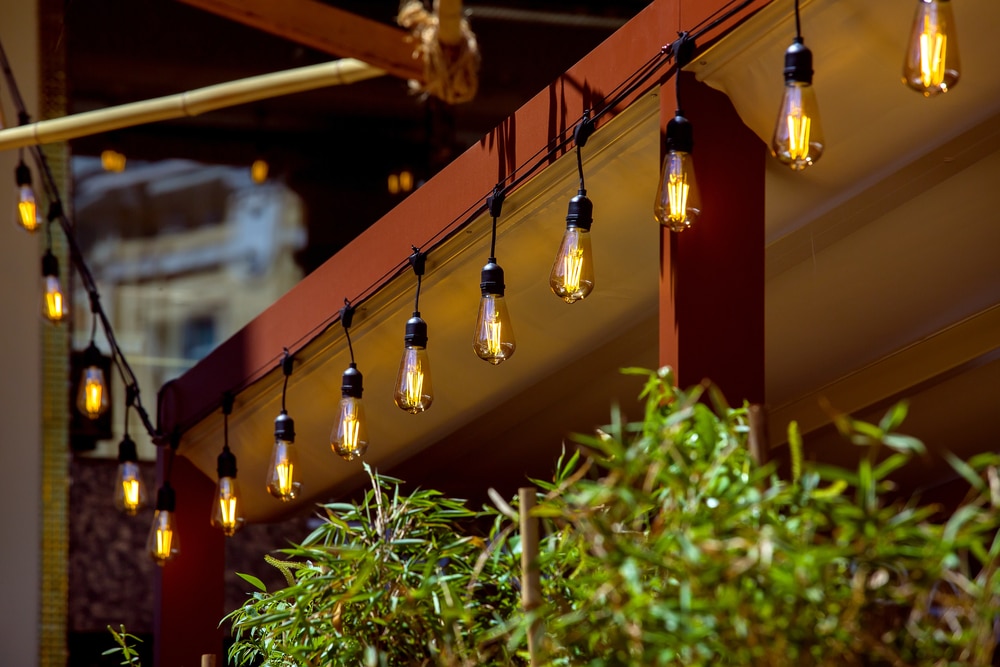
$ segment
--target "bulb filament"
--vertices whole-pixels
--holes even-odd
[[[281,496],[289,496],[293,489],[293,471],[294,467],[292,463],[286,459],[278,463],[275,467],[278,491]]]
[[[682,159],[678,156],[672,155],[668,180],[666,185],[669,207],[669,221],[675,224],[684,223],[687,213],[687,203],[690,186],[687,182],[686,174],[682,172]]]
[[[583,266],[583,249],[575,244],[565,255],[563,259],[564,267],[564,287],[567,293],[571,294],[576,293],[579,289]]]
[[[17,205],[20,218],[21,224],[26,230],[31,231],[35,230],[38,225],[35,202],[31,200],[26,200],[22,199]]]
[[[499,357],[501,354],[501,322],[498,314],[494,311],[486,322],[486,341],[488,353],[492,357]]]
[[[920,37],[921,81],[925,88],[934,88],[940,86],[944,82],[945,71],[946,35],[937,31],[937,26],[930,21],[930,17],[925,16],[923,32]]]
[[[138,509],[140,502],[140,488],[139,481],[135,479],[127,479],[122,480],[123,496],[123,504],[126,511],[132,514]]]
[[[173,533],[169,527],[160,525],[157,529],[155,535],[155,553],[154,555],[157,560],[163,561],[167,560],[170,556]]]
[[[406,372],[406,385],[405,398],[406,406],[410,407],[419,405],[422,399],[424,379],[424,374],[418,363],[414,367]]]
[[[222,526],[227,530],[231,530],[235,528],[237,524],[237,498],[231,495],[227,497],[220,497],[219,502],[220,502],[221,522]]]
[[[62,318],[63,314],[63,304],[61,291],[56,290],[47,290],[45,299],[47,312],[46,313],[48,318],[52,320],[57,320]]]
[[[360,423],[355,412],[351,411],[345,414],[343,418],[343,445],[345,450],[352,453],[358,450],[359,446]]]
[[[97,379],[88,375],[85,384],[85,410],[88,416],[92,418],[98,417],[101,413],[102,409],[103,387],[102,383]]]
[[[787,115],[788,139],[789,155],[790,159],[796,162],[805,161],[809,153],[810,146],[809,142],[811,125],[811,120],[808,115],[804,115],[800,106],[792,107],[791,112]]]

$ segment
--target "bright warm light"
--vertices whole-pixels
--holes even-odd
[[[18,217],[18,221],[21,227],[30,232],[36,231],[40,226],[38,221],[36,204],[34,198],[25,198],[22,191],[22,195],[17,205]]]
[[[301,485],[295,481],[296,462],[297,456],[292,442],[277,438],[273,447],[270,465],[267,478],[267,490],[272,496],[286,502],[296,497]]]
[[[564,276],[563,280],[566,291],[571,292],[576,292],[580,286],[580,282],[583,266],[583,248],[578,246],[571,249],[563,258],[564,270]]]
[[[479,313],[477,317],[476,330],[473,344],[476,355],[494,365],[498,365],[513,355],[515,348],[513,329],[504,298],[499,295],[487,294],[481,298]]]
[[[66,315],[65,303],[58,278],[54,276],[47,276],[45,282],[45,292],[43,296],[43,314],[49,321],[58,322],[64,319]]]
[[[174,527],[174,523],[171,511],[157,510],[154,516],[153,525],[147,543],[147,550],[157,564],[162,566],[179,552],[179,541]]]
[[[352,453],[357,451],[359,447],[360,421],[355,413],[352,412],[347,414],[342,422],[343,428],[343,448]]]
[[[943,84],[945,76],[945,57],[947,36],[937,31],[937,26],[932,23],[929,16],[925,16],[923,32],[920,36],[920,66],[921,80],[925,88],[937,87]]]
[[[690,188],[684,173],[671,170],[668,176],[666,187],[668,192],[669,210],[668,219],[672,225],[677,225],[684,224],[687,213],[687,201]]]
[[[158,527],[156,533],[156,551],[154,555],[158,560],[165,560],[169,558],[173,536],[173,531],[168,527]]]
[[[399,175],[399,188],[404,192],[410,192],[413,188],[413,173],[407,170],[403,170]]]
[[[331,445],[336,454],[348,461],[352,461],[364,455],[369,445],[367,431],[361,399],[347,396],[341,399],[338,422],[331,437]]]
[[[419,403],[422,398],[424,379],[424,375],[418,364],[415,369],[411,370],[406,373],[406,389],[405,394],[407,403],[413,405]]]
[[[260,184],[266,181],[269,173],[269,165],[264,159],[256,159],[251,166],[251,176],[253,183]]]
[[[216,507],[212,517],[214,525],[222,530],[225,535],[232,536],[243,524],[244,520],[241,512],[239,494],[236,479],[231,477],[220,477],[218,484],[216,499]]]
[[[122,479],[123,503],[123,507],[129,514],[134,514],[140,505],[140,482],[136,479]]]
[[[100,156],[102,167],[105,171],[118,173],[124,171],[126,164],[126,156],[119,152],[111,149],[107,149],[102,152]]]
[[[95,418],[101,414],[102,410],[103,394],[104,390],[103,383],[96,377],[89,375],[85,381],[84,393],[85,397],[85,412],[88,417]]]
[[[500,319],[499,314],[494,311],[486,322],[486,343],[488,352],[492,356],[496,356],[500,354],[501,350],[501,341],[502,325]]]
[[[791,159],[795,161],[802,161],[806,159],[809,153],[810,147],[809,141],[810,137],[811,120],[808,116],[803,114],[801,107],[795,107],[786,119],[788,130],[788,151]]]
[[[588,296],[594,288],[594,272],[589,230],[570,226],[566,230],[550,272],[549,285],[552,292],[566,302],[571,304]]]
[[[275,466],[275,470],[277,481],[277,490],[281,496],[287,496],[291,494],[292,490],[294,467],[292,463],[286,460]]]

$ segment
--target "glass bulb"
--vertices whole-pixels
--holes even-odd
[[[662,225],[677,233],[690,227],[697,219],[701,211],[701,203],[691,154],[683,151],[668,150],[664,157],[660,178],[660,186],[654,207],[654,218]]]
[[[109,405],[108,394],[103,371],[100,367],[91,365],[85,368],[81,377],[77,398],[77,406],[81,413],[91,419],[96,419],[106,411]]]
[[[16,213],[15,220],[18,226],[30,232],[37,231],[41,225],[37,212],[36,202],[33,190],[30,184],[18,185]]]
[[[594,274],[590,230],[577,227],[568,227],[565,232],[550,272],[549,283],[553,293],[568,303],[573,303],[584,298],[592,292],[594,285]]]
[[[43,317],[52,322],[60,322],[66,319],[68,315],[68,310],[58,275],[47,275],[43,277],[43,288],[42,311]]]
[[[364,455],[369,445],[366,420],[361,399],[351,396],[345,396],[340,400],[338,421],[331,437],[331,445],[335,453],[348,461],[352,461]]]
[[[473,344],[476,354],[482,359],[496,366],[513,355],[516,345],[512,325],[504,297],[496,294],[484,294],[481,299]]]
[[[177,555],[180,549],[180,542],[173,510],[157,509],[154,515],[152,526],[147,541],[147,550],[158,565],[162,566]]]
[[[957,84],[960,76],[960,66],[957,41],[954,28],[954,20],[950,0],[919,0],[904,61],[903,72],[903,82],[910,87],[928,97],[947,92]]]
[[[267,491],[273,496],[283,501],[289,501],[297,496],[301,486],[294,478],[297,465],[297,450],[291,441],[280,438],[276,438],[271,457],[266,485]]]
[[[217,485],[211,518],[211,525],[222,530],[226,536],[231,536],[244,525],[245,520],[242,509],[242,500],[236,478],[228,476],[221,476]]]
[[[394,400],[397,406],[407,412],[414,414],[421,412],[429,408],[433,400],[433,392],[428,355],[425,346],[407,345],[404,349],[397,376],[394,394]]]
[[[135,516],[139,509],[145,506],[147,502],[147,491],[142,479],[139,464],[135,461],[122,461],[118,467],[115,488],[113,499],[115,508],[129,516]]]
[[[824,140],[814,88],[811,83],[790,79],[785,82],[783,97],[771,144],[771,152],[779,161],[797,171],[802,170],[816,162],[822,154],[824,147]]]

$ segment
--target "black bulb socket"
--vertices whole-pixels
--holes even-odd
[[[29,168],[22,160],[17,166],[15,170],[15,177],[17,186],[20,187],[27,185],[31,185],[32,179],[31,173]]]
[[[690,154],[693,152],[693,126],[683,114],[678,110],[674,118],[669,121],[667,125],[665,147],[667,151],[683,152]]]
[[[85,368],[96,367],[100,368],[102,366],[103,356],[92,340],[91,342],[85,350],[83,354],[83,365]]]
[[[567,229],[576,228],[588,231],[590,230],[593,222],[593,203],[586,195],[585,189],[580,189],[577,195],[572,198],[569,203],[566,219]]]
[[[481,292],[484,297],[488,295],[503,296],[505,287],[503,270],[496,262],[495,258],[491,257],[483,268],[481,274]]]
[[[354,398],[358,399],[362,398],[363,388],[363,375],[357,368],[355,363],[351,362],[349,368],[344,371],[342,378],[342,398]]]
[[[801,37],[796,37],[785,53],[784,78],[786,82],[791,81],[808,84],[812,84],[813,74],[812,51],[805,46]]]
[[[404,339],[404,343],[407,348],[426,348],[428,340],[428,331],[426,322],[420,316],[419,311],[415,311],[410,319],[406,323]]]
[[[224,477],[235,478],[237,475],[237,461],[235,456],[227,446],[223,450],[218,457],[217,462],[217,472],[220,479]]]
[[[293,443],[295,438],[294,421],[283,409],[275,420],[275,426],[274,431],[275,439]]]
[[[49,249],[42,258],[42,274],[45,278],[51,276],[58,277],[59,273],[59,267],[58,258]]]
[[[130,462],[134,463],[138,461],[136,444],[127,433],[119,444],[118,455],[118,459],[119,463],[123,463]]]
[[[166,511],[171,512],[175,511],[176,501],[176,496],[172,487],[167,484],[165,484],[158,490],[155,510],[160,511]]]

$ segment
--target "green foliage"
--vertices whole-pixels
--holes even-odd
[[[236,640],[230,651],[230,661],[239,665],[264,663],[273,667],[310,666],[446,665],[517,664],[516,657],[507,655],[505,642],[492,640],[491,630],[516,614],[518,598],[515,582],[518,572],[500,565],[500,559],[484,549],[484,539],[464,534],[474,515],[461,501],[447,498],[432,490],[418,490],[405,497],[400,495],[398,480],[375,474],[366,466],[374,486],[358,504],[332,503],[324,506],[323,523],[299,545],[282,551],[287,559],[267,559],[285,575],[289,586],[269,593],[256,577],[241,575],[256,590],[246,604],[229,615]]]
[[[132,643],[137,643],[142,641],[137,637],[127,633],[124,624],[120,626],[118,631],[114,630],[110,625],[106,627],[113,637],[118,646],[114,647],[103,652],[102,655],[112,655],[116,653],[121,653],[121,660],[120,664],[130,667],[138,667],[140,664],[139,655],[136,649],[133,648]]]
[[[646,375],[646,416],[641,424],[613,423],[601,436],[579,438],[591,450],[600,477],[576,456],[561,464],[554,483],[539,483],[544,493],[535,512],[548,523],[540,558],[544,605],[537,615],[545,620],[544,665],[989,665],[995,644],[994,621],[1000,608],[998,509],[1000,502],[999,457],[990,453],[965,462],[949,459],[972,487],[966,502],[944,524],[932,521],[938,508],[911,500],[888,501],[891,474],[924,448],[918,440],[894,432],[905,415],[905,405],[894,407],[878,426],[840,417],[836,423],[847,440],[864,449],[856,471],[804,463],[797,430],[790,431],[793,480],[780,480],[773,465],[758,466],[744,446],[748,429],[745,409],[730,409],[716,392],[708,391],[713,410],[703,400],[704,386],[685,392],[673,387],[670,372],[630,371]],[[531,619],[520,619],[522,632]]]

